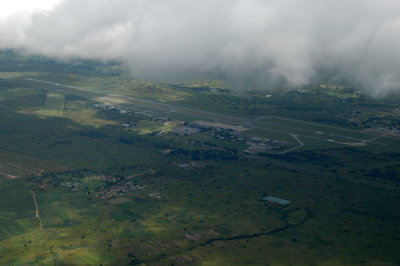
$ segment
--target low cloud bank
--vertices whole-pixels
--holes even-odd
[[[357,86],[377,97],[400,89],[400,11],[400,2],[393,0],[378,1],[374,0],[299,0],[295,1],[245,0],[167,0],[63,0],[50,10],[33,12],[30,16],[15,15],[0,19],[0,48],[19,48],[28,51],[62,58],[76,56],[87,58],[121,58],[127,62],[133,75],[147,78],[170,79],[192,78],[206,75],[223,78],[240,87],[255,86],[268,89],[290,86],[300,86],[319,82]]]

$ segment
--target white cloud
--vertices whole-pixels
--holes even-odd
[[[255,85],[270,88],[280,85],[289,86],[299,86],[318,80],[358,85],[376,95],[400,89],[400,2],[395,0],[376,1],[372,0],[298,0],[294,1],[284,0],[135,0],[65,0],[54,7],[48,2],[46,12],[33,12],[25,21],[16,15],[0,22],[0,47],[22,47],[31,51],[59,57],[75,56],[108,58],[119,57],[126,59],[134,75],[163,78],[179,78],[207,74],[220,75],[239,85]]]
[[[60,0],[34,0],[36,1],[28,0],[13,0],[11,1],[3,0],[1,4],[0,15],[0,19],[9,18],[7,17],[18,15],[24,15],[25,17],[30,16],[33,12],[38,11],[42,11],[51,10],[54,6],[60,2]]]

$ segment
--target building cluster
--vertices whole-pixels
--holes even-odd
[[[164,122],[171,121],[171,118],[154,114],[153,112],[147,111],[140,111],[126,110],[118,106],[114,106],[107,104],[95,104],[94,106],[99,109],[106,112],[118,113],[122,115],[133,115],[140,118],[147,119],[151,121]],[[126,124],[133,124],[131,123],[123,123]],[[131,125],[129,126],[133,126],[135,125]]]
[[[250,137],[246,142],[249,146],[245,151],[244,149],[245,152],[250,153],[260,153],[270,151],[277,151],[281,150],[290,144],[287,141],[281,140],[270,139],[258,137]]]
[[[376,129],[378,130],[378,131],[386,133],[392,135],[400,135],[400,128],[396,128],[392,127],[386,128],[381,127]]]
[[[122,114],[127,114],[130,112],[126,110],[125,110],[120,107],[117,107],[106,104],[95,104],[94,106],[97,108],[99,108],[104,111],[108,111]]]
[[[148,194],[148,197],[155,199],[161,199],[162,197],[159,192],[156,192]]]
[[[73,190],[78,190],[81,185],[80,183],[76,182],[63,182],[59,184],[62,186],[67,187],[72,189]]]
[[[265,152],[273,150],[280,150],[284,148],[288,145],[287,141],[269,139],[257,137],[250,137],[242,133],[248,129],[241,126],[231,125],[222,123],[203,121],[199,121],[189,122],[185,122],[183,126],[175,129],[172,132],[180,136],[185,136],[192,135],[204,132],[217,139],[225,140],[235,142],[245,142],[249,147],[244,151],[248,153],[256,153]],[[128,111],[121,108],[105,104],[100,105],[96,104],[95,106],[105,111],[123,114],[130,114],[147,119],[164,123],[171,120],[170,118],[157,115],[152,112],[142,111]],[[126,122],[121,124],[121,127],[126,128],[136,126],[136,122]]]
[[[327,84],[320,84],[320,88],[325,89],[343,90],[345,87],[343,85]]]
[[[202,166],[202,163],[197,161],[190,161],[192,162],[184,163],[178,163],[177,166],[181,168],[186,169],[196,167]]]
[[[199,133],[200,131],[199,129],[187,126],[183,126],[185,127],[180,127],[173,130],[173,132],[179,135],[180,136],[185,136]]]
[[[144,188],[144,186],[135,185],[133,182],[127,181],[122,181],[117,184],[102,190],[96,194],[96,198],[105,199],[107,199],[120,196],[134,190],[140,190]]]
[[[368,115],[362,111],[353,111],[349,113],[346,118],[349,120],[347,121],[356,122],[360,122],[364,121],[368,119]]]
[[[175,129],[173,132],[181,136],[196,134],[202,132],[206,132],[211,136],[218,139],[226,140],[234,142],[244,142],[250,147],[244,151],[250,153],[257,153],[264,152],[272,150],[280,150],[289,145],[287,141],[248,136],[242,133],[247,129],[240,126],[236,126],[225,124],[219,123],[215,123],[203,121],[196,121],[189,123],[185,123],[186,126]]]
[[[185,127],[177,128],[174,132],[180,135],[189,135],[196,134],[202,132],[206,132],[215,138],[227,140],[236,142],[241,141],[245,141],[245,136],[241,132],[247,129],[240,126],[234,126],[226,124],[219,123],[215,123],[204,121],[194,121],[196,122],[185,123]]]

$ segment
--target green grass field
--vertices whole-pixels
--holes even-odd
[[[49,93],[46,95],[46,99],[45,106],[42,108],[37,112],[38,114],[46,116],[61,117],[63,116],[64,108],[64,103],[65,99],[63,94]]]

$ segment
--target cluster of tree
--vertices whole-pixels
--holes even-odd
[[[379,168],[375,168],[363,175],[373,177],[379,179],[384,179],[394,181],[400,181],[400,177],[399,174],[398,169],[390,168],[384,169],[384,170]]]
[[[9,82],[5,79],[0,78],[0,90],[8,90],[16,88],[17,86],[16,84],[12,83]]]
[[[223,161],[224,160],[236,160],[240,158],[234,150],[187,150],[181,148],[177,148],[170,154],[175,155],[182,156],[194,161],[205,160]]]

